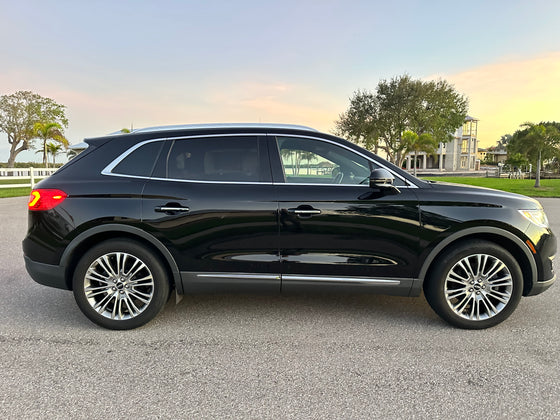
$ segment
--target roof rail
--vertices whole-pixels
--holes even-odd
[[[305,126],[300,125],[284,124],[251,123],[219,123],[217,124],[192,124],[178,125],[158,126],[142,128],[133,130],[132,133],[142,133],[160,131],[185,130],[207,129],[216,128],[251,128],[274,129],[295,129],[318,132],[318,130]]]

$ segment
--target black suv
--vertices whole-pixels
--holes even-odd
[[[226,291],[290,293],[304,291],[364,292],[409,296],[424,294],[436,313],[456,327],[479,329],[497,325],[513,312],[521,297],[544,292],[555,280],[552,263],[557,246],[540,203],[530,198],[493,190],[422,181],[353,143],[305,127],[284,125],[232,124],[159,127],[86,140],[88,149],[33,189],[29,203],[29,229],[23,245],[27,270],[35,282],[72,291],[80,308],[93,322],[111,329],[129,329],[145,324],[161,310],[174,288],[178,294]]]

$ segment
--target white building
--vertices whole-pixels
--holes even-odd
[[[467,116],[463,125],[457,129],[452,140],[446,143],[440,143],[437,152],[436,156],[427,155],[425,152],[418,153],[417,169],[437,169],[441,171],[473,171],[479,169],[479,162],[477,156],[478,147],[477,130],[478,120],[472,117]],[[410,171],[413,167],[414,152],[406,156],[406,169]]]

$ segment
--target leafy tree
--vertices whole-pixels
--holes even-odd
[[[6,133],[8,137],[8,141],[11,146],[8,162],[9,167],[13,167],[17,155],[23,151],[31,149],[33,145],[33,141],[36,137],[34,133],[34,127],[36,123],[42,121],[55,122],[59,124],[63,127],[67,127],[68,121],[65,115],[65,106],[57,103],[51,99],[43,97],[29,91],[19,91],[13,94],[0,96],[0,131]]]
[[[540,176],[542,161],[555,158],[560,156],[560,138],[559,123],[554,122],[552,123],[539,123],[541,124],[526,123],[521,125],[522,129],[515,132],[507,146],[508,152],[512,154],[519,153],[524,156],[531,162],[536,164],[535,188],[540,187]]]
[[[377,110],[377,100],[373,93],[366,91],[356,91],[350,99],[350,105],[347,111],[339,116],[339,120],[336,122],[335,135],[344,136],[355,143],[377,154],[379,145],[379,139],[374,122],[374,120]]]
[[[487,153],[484,158],[481,162],[481,164],[489,165],[493,165],[497,163],[494,161],[494,157],[492,153],[490,152],[493,152],[497,150],[497,147],[493,146],[487,149]]]
[[[555,173],[558,173],[560,169],[560,161],[559,157],[555,157],[549,161],[545,167],[545,169]]]
[[[66,147],[68,145],[68,141],[64,136],[62,131],[62,127],[59,123],[53,122],[38,122],[34,124],[33,131],[36,137],[41,138],[43,145],[43,164],[48,168],[48,160],[47,156],[48,152],[47,143],[48,140],[54,140],[60,143]]]
[[[402,136],[402,142],[405,146],[404,152],[407,154],[414,151],[414,159],[413,166],[414,174],[416,177],[417,171],[417,160],[418,152],[426,152],[427,154],[434,155],[437,151],[438,142],[436,141],[430,133],[424,133],[420,135],[409,130],[405,130]]]
[[[520,168],[527,165],[529,163],[527,159],[523,154],[519,153],[513,153],[511,154],[510,154],[505,162],[505,164],[509,165],[511,167],[516,167]]]
[[[467,99],[455,91],[452,85],[443,80],[426,82],[412,79],[408,74],[388,80],[381,80],[374,93],[366,91],[357,91],[350,101],[350,106],[346,112],[340,115],[336,125],[336,134],[347,136],[350,140],[361,143],[370,150],[379,148],[385,152],[389,160],[400,166],[404,160],[408,145],[402,138],[404,131],[409,130],[420,135],[425,133],[430,135],[436,143],[450,141],[456,129],[462,125],[467,113]]]

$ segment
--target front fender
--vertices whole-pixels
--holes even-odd
[[[491,236],[497,238],[502,238],[509,241],[514,244],[525,257],[529,265],[530,271],[530,280],[533,285],[538,281],[538,269],[534,257],[526,243],[519,237],[507,230],[491,226],[479,226],[475,227],[471,227],[455,232],[444,239],[433,248],[426,257],[419,272],[418,279],[414,282],[409,296],[419,296],[422,291],[424,281],[431,266],[441,252],[448,248],[452,243],[471,237],[487,237]]]

